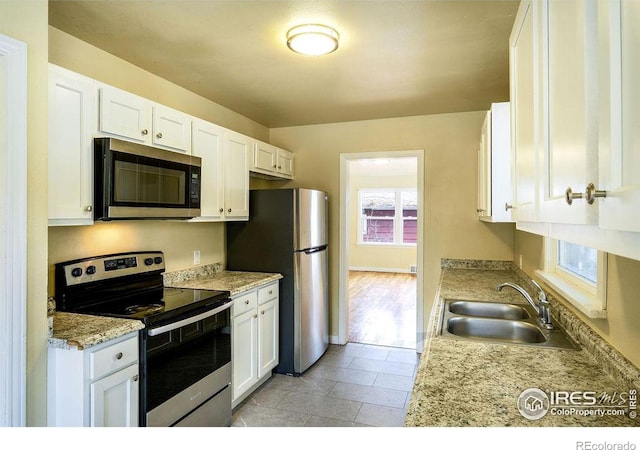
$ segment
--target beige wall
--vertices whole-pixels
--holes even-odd
[[[0,6],[0,33],[26,43],[28,47],[28,106],[27,163],[28,167],[27,202],[27,354],[26,360],[27,382],[27,426],[46,426],[46,387],[47,315],[46,303],[47,283],[47,135],[47,43],[48,2],[35,0],[30,2],[18,1],[3,1]]]
[[[608,255],[607,287],[607,319],[591,319],[586,317],[565,301],[565,305],[579,316],[608,342],[638,367],[640,367],[640,353],[637,348],[640,341],[640,327],[637,322],[640,317],[640,261],[629,259],[612,254]],[[514,239],[514,263],[518,261],[519,255],[523,255],[523,269],[529,276],[534,277],[536,270],[544,268],[544,252],[543,237],[520,231],[516,231]],[[561,300],[561,296],[555,295]]]
[[[320,189],[328,192],[330,208],[329,214],[330,252],[329,271],[330,293],[330,335],[338,335],[338,303],[340,211],[340,153],[425,149],[424,268],[424,315],[427,322],[439,280],[441,258],[456,258],[512,260],[513,224],[487,224],[478,220],[476,211],[477,189],[477,152],[484,112],[461,113],[281,128],[271,129],[271,142],[275,145],[295,150],[296,159],[296,180],[289,185]]]
[[[402,272],[409,272],[409,265],[415,265],[417,261],[416,246],[386,246],[358,245],[358,224],[360,217],[358,203],[358,190],[370,188],[415,188],[417,184],[417,168],[412,174],[406,174],[402,176],[381,174],[367,176],[351,174],[349,178],[350,211],[349,215],[350,239],[348,255],[349,259],[348,264],[350,268],[362,268],[379,269]]]

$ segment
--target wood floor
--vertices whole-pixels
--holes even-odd
[[[416,341],[416,276],[411,274],[373,272],[349,271],[349,342],[415,349]]]

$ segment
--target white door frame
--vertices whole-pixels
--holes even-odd
[[[384,158],[415,157],[417,161],[417,196],[418,200],[417,229],[417,256],[416,267],[417,271],[416,296],[416,349],[420,354],[424,345],[424,313],[423,288],[424,276],[423,272],[424,246],[424,150],[407,150],[405,151],[381,151],[357,153],[344,153],[340,155],[340,229],[339,278],[339,326],[337,342],[332,342],[343,345],[347,343],[348,339],[349,311],[348,282],[348,255],[350,238],[348,221],[350,204],[349,185],[349,172],[348,163],[353,160],[363,159]]]
[[[0,353],[0,426],[26,426],[26,284],[27,262],[27,116],[27,44],[0,34]]]

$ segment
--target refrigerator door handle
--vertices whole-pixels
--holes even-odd
[[[329,245],[322,245],[324,246],[320,246],[302,250],[299,251],[302,252],[303,252],[308,255],[326,250],[328,246]]]

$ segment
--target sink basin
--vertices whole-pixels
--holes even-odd
[[[491,339],[505,342],[520,343],[541,343],[546,342],[545,336],[538,327],[529,323],[516,320],[510,320],[468,317],[454,317],[447,320],[447,331],[455,335],[463,337],[481,339]]]
[[[529,319],[530,315],[524,307],[517,305],[500,303],[488,302],[466,301],[459,300],[448,303],[448,310],[452,313],[460,315],[484,317],[490,318],[518,320]]]
[[[548,330],[539,325],[535,311],[528,305],[520,305],[455,299],[447,299],[445,302],[439,334],[444,337],[456,339],[552,348],[575,349],[580,349],[566,334],[562,329],[558,328]]]

